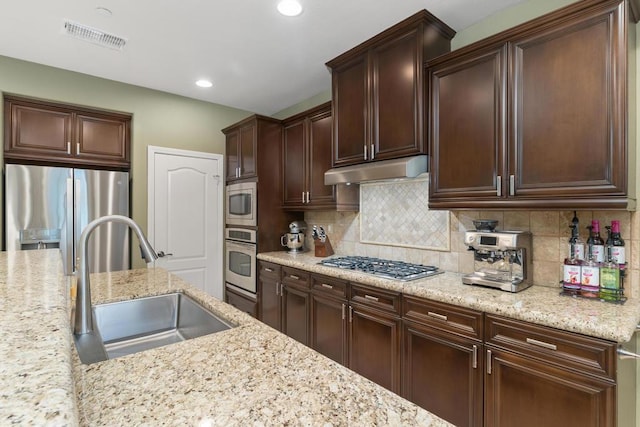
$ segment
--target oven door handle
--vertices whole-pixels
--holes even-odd
[[[228,247],[234,247],[240,248],[247,249],[251,251],[255,254],[256,248],[256,244],[254,243],[249,243],[236,241],[234,240],[226,239],[227,248]]]

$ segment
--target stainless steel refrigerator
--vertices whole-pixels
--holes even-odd
[[[129,176],[128,172],[92,170],[70,168],[7,164],[5,170],[5,249],[10,250],[23,250],[53,248],[61,248],[66,274],[72,274],[75,269],[76,249],[78,240],[83,229],[92,220],[105,215],[116,214],[129,216]],[[116,271],[130,268],[130,255],[129,230],[126,225],[118,223],[105,223],[94,230],[89,241],[89,264],[91,272]]]

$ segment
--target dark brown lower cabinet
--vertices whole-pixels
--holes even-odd
[[[363,307],[358,305],[350,305],[349,310],[349,368],[380,385],[396,393],[400,394],[400,344],[401,322],[400,317],[380,311]]]
[[[474,341],[441,331],[432,327],[409,321],[404,321],[403,330],[403,379],[402,396],[459,427],[470,426],[482,426],[483,418],[483,383],[482,344]]]
[[[309,346],[309,324],[310,302],[310,292],[306,289],[300,289],[291,285],[283,284],[282,289],[282,332],[301,343]]]
[[[487,359],[485,401],[485,426],[490,427],[506,426],[531,427],[615,427],[615,399],[616,387],[615,383],[555,367],[545,362],[522,356],[510,352],[487,347]]]
[[[278,264],[267,263],[263,261],[259,261],[258,285],[259,299],[259,320],[279,331],[281,330],[282,324],[281,306],[282,302],[280,291],[281,286],[280,281],[281,268]]]
[[[225,289],[225,302],[246,313],[253,317],[257,317],[257,301],[235,290],[227,285]]]
[[[320,295],[313,294],[311,298],[311,347],[320,353],[343,365],[347,365],[347,332],[345,314],[347,307],[346,300],[340,300]]]

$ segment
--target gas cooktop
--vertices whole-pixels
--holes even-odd
[[[443,272],[434,266],[427,266],[419,264],[415,264],[398,261],[394,261],[376,258],[359,256],[345,256],[343,257],[331,258],[323,260],[319,264],[326,266],[348,269],[374,275],[379,277],[401,281],[409,281],[427,277],[439,274]]]

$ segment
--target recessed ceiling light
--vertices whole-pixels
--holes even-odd
[[[283,15],[292,17],[297,16],[302,13],[302,7],[300,3],[296,0],[283,0],[278,3],[277,8],[279,12]]]
[[[201,79],[197,81],[196,80],[195,84],[200,87],[204,88],[208,88],[213,86],[212,82],[208,80],[205,79]]]

